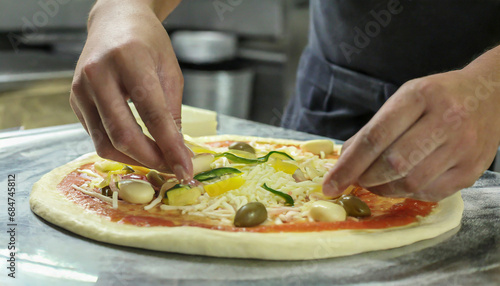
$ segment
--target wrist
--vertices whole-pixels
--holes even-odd
[[[163,21],[175,8],[179,4],[181,0],[97,0],[90,12],[87,25],[89,30],[92,24],[102,18],[108,20],[114,16],[122,18],[128,15],[140,15],[144,13],[153,13],[159,21]]]

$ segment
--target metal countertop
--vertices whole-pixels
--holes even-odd
[[[190,285],[194,284],[213,285],[281,285],[285,284],[300,285],[500,285],[500,174],[487,171],[473,187],[462,191],[465,209],[461,226],[439,237],[392,250],[380,251],[339,258],[309,261],[271,261],[217,258],[158,252],[118,246],[93,241],[73,234],[49,223],[33,214],[29,208],[28,197],[32,186],[43,174],[83,154],[94,151],[92,142],[79,124],[7,133],[0,134],[0,179],[0,264],[1,268],[0,285]],[[219,134],[232,134],[266,136],[297,139],[312,139],[316,136],[251,122],[219,115]],[[15,209],[16,279],[8,277],[7,260],[10,256],[7,246],[10,238],[8,222],[7,187],[8,174],[16,175]]]

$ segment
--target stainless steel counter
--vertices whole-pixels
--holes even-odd
[[[29,209],[28,198],[32,186],[41,176],[57,166],[93,150],[92,142],[78,124],[66,126],[0,134],[0,179],[0,266],[1,270],[0,285],[190,285],[194,284],[211,285],[281,285],[285,284],[298,285],[380,285],[500,285],[500,174],[488,172],[471,188],[461,191],[466,205],[461,227],[436,238],[393,250],[380,251],[340,258],[301,262],[228,259],[155,252],[101,243],[75,235],[47,222],[33,214]],[[315,136],[227,117],[220,115],[220,134],[227,133],[301,139],[309,139]],[[7,262],[11,254],[7,248],[10,237],[8,230],[7,182],[9,173],[16,176],[15,212],[16,279],[8,277]]]

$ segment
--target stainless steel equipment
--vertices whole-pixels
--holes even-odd
[[[187,30],[208,30],[229,32],[238,36],[239,44],[237,55],[239,60],[255,72],[249,110],[249,119],[260,122],[279,126],[284,108],[290,96],[294,90],[296,69],[300,55],[306,43],[309,19],[308,14],[308,1],[302,0],[265,0],[237,1],[219,0],[215,1],[197,0],[184,0],[167,19],[166,26],[168,31],[174,32],[180,29]]]
[[[250,107],[250,99],[252,88],[253,73],[250,69],[229,70],[207,71],[188,69],[183,69],[184,81],[185,81],[183,103],[189,105],[213,110],[224,114],[242,118],[248,118]]]
[[[250,107],[253,73],[251,69],[246,68],[236,59],[237,45],[237,37],[233,34],[221,32],[203,31],[177,31],[172,34],[172,44],[180,64],[184,78],[183,104],[212,110],[224,114],[244,118],[248,118]]]
[[[498,285],[500,274],[500,175],[488,172],[472,187],[462,192],[465,208],[461,227],[439,237],[392,250],[378,251],[340,258],[305,261],[269,261],[242,259],[230,259],[157,252],[114,245],[93,241],[58,228],[30,212],[28,198],[32,185],[43,175],[52,169],[95,149],[92,141],[80,125],[67,126],[18,132],[10,136],[0,136],[2,146],[0,170],[1,185],[7,188],[7,175],[15,175],[17,181],[15,198],[16,206],[16,242],[19,247],[16,252],[18,276],[14,279],[7,277],[7,269],[0,278],[0,285],[83,285],[200,285],[386,285]],[[221,115],[219,134],[232,134],[266,136],[294,139],[319,139],[317,136],[255,123]],[[10,257],[6,248],[8,237],[5,223],[1,238],[5,243],[0,254],[0,258],[4,263]],[[0,211],[0,221],[7,222],[9,217],[7,211]],[[328,240],[317,246],[322,251],[329,251]]]
[[[219,32],[205,31],[177,31],[171,35],[171,41],[177,57],[179,61],[187,62],[195,64],[208,64],[217,63],[228,60],[232,60],[236,57],[237,49],[237,37],[233,34]]]
[[[250,1],[222,0],[213,1],[199,0],[183,0],[174,12],[166,19],[165,26],[169,33],[181,30],[189,30],[194,31],[207,30],[228,32],[238,38],[238,48],[235,55],[245,68],[254,71],[254,77],[249,76],[248,70],[243,70],[232,76],[222,75],[212,79],[220,82],[218,90],[224,86],[238,90],[240,86],[252,81],[249,100],[243,95],[238,95],[239,99],[238,103],[246,101],[249,105],[248,111],[235,113],[238,117],[248,113],[248,118],[255,121],[278,125],[285,105],[294,88],[296,67],[301,50],[305,44],[308,24],[307,0],[254,0]],[[0,2],[0,9],[3,13],[0,19],[0,53],[11,52],[24,53],[23,48],[41,49],[40,54],[49,53],[56,59],[65,53],[74,57],[68,65],[59,70],[65,73],[73,68],[84,40],[87,16],[94,1],[80,0],[46,0],[40,1],[18,0]],[[17,81],[3,84],[25,89],[28,82]],[[186,78],[199,78],[198,73],[192,76],[186,72]],[[32,76],[30,71],[26,71],[25,80]],[[0,61],[0,69],[8,65]],[[50,63],[41,67],[51,67]],[[235,84],[226,84],[231,80]],[[211,87],[214,92],[217,88]]]

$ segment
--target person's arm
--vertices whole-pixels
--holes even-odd
[[[485,53],[463,69],[429,76],[409,81],[396,92],[370,121],[354,136],[346,142],[338,162],[325,177],[323,188],[325,194],[338,196],[348,185],[356,183],[380,195],[399,197],[409,197],[432,201],[437,201],[473,184],[490,165],[494,158],[500,143],[500,46]]]
[[[183,77],[168,36],[162,25],[162,20],[176,7],[180,0],[98,0],[91,10],[88,23],[88,38],[76,67],[70,98],[72,108],[93,140],[97,153],[102,157],[134,165],[142,165],[162,171],[173,171],[179,179],[190,179],[192,175],[191,154],[184,144],[180,129]],[[154,141],[145,136],[136,122],[127,104],[127,99],[131,99],[155,140]]]

